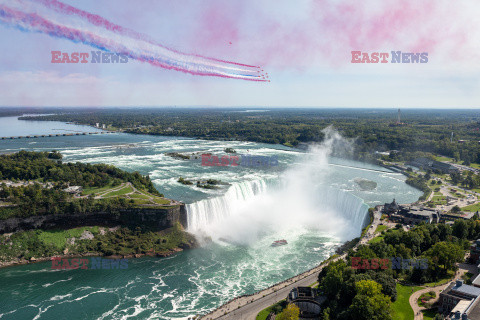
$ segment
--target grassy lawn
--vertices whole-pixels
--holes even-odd
[[[450,158],[443,156],[435,156],[435,160],[438,161],[454,161],[452,160],[454,159]]]
[[[478,169],[480,169],[480,165],[476,163],[472,163],[471,162],[470,167]]]
[[[424,286],[427,287],[434,287],[436,286],[445,284],[449,282],[454,277],[455,273],[454,271],[448,271],[448,275],[447,276],[443,278],[438,280],[437,282],[425,283]]]
[[[446,197],[442,195],[435,195],[432,197],[432,201],[435,202],[445,202],[446,204]]]
[[[146,195],[142,193],[136,193],[129,195],[130,198],[137,199],[148,199],[150,198]]]
[[[113,185],[107,185],[107,186],[99,188],[95,187],[84,188],[82,195],[89,195],[93,193],[98,193],[109,190],[110,189],[116,187]],[[116,186],[118,186],[117,184]]]
[[[368,242],[369,244],[381,242],[384,238],[383,236],[378,236],[372,239]]]
[[[170,202],[170,200],[163,199],[158,197],[153,197],[154,202],[158,204],[169,204]]]
[[[265,320],[270,312],[272,312],[275,308],[278,312],[279,311],[283,309],[282,304],[286,301],[284,300],[283,300],[263,310],[257,315],[256,320]]]
[[[385,230],[388,229],[388,226],[384,225],[378,225],[375,231],[376,232],[380,233]]]
[[[108,197],[124,195],[129,193],[133,192],[133,188],[131,186],[127,186],[117,191],[113,191],[106,194],[102,197]]]
[[[462,207],[461,210],[464,211],[475,212],[480,210],[480,203],[475,203],[477,204],[468,205],[470,206]]]
[[[429,303],[431,300],[436,298],[436,296],[435,292],[431,291],[423,294],[418,298],[417,303],[419,306],[427,308]],[[424,302],[425,300],[425,304]]]
[[[145,199],[132,199],[134,200],[134,204],[136,205],[151,204],[153,203],[149,200]]]
[[[270,307],[268,308],[263,310],[257,315],[256,320],[265,320],[270,312]]]
[[[413,293],[423,288],[422,287],[418,287],[404,286],[397,283],[396,287],[397,291],[397,300],[392,304],[392,308],[394,312],[393,320],[410,320],[414,318],[414,313],[409,303],[409,298],[412,293],[412,287],[413,289]]]
[[[464,280],[466,284],[471,284],[473,279],[471,278],[475,275],[473,273],[467,272],[466,274],[462,275],[462,279]]]
[[[427,309],[422,311],[423,315],[423,319],[426,320],[433,320],[436,314],[436,309]]]
[[[56,248],[60,250],[65,248],[67,238],[79,238],[85,230],[88,230],[95,234],[99,233],[99,226],[93,227],[83,227],[66,230],[56,230],[40,231],[39,238],[46,244],[53,244]]]

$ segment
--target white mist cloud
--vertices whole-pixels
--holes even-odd
[[[252,244],[266,235],[277,235],[281,237],[289,237],[313,230],[321,234],[326,234],[344,239],[348,239],[359,235],[362,225],[354,225],[348,212],[342,212],[346,207],[340,202],[345,201],[345,197],[354,197],[339,190],[334,190],[327,185],[328,176],[335,168],[328,165],[328,159],[333,152],[343,152],[351,150],[352,142],[344,138],[331,127],[324,130],[325,138],[322,143],[310,147],[309,152],[303,156],[301,160],[282,175],[280,188],[254,197],[241,203],[237,203],[228,213],[223,213],[223,218],[210,224],[202,231],[215,239],[224,238],[234,243],[247,244]],[[355,199],[354,204],[361,204],[360,200]]]

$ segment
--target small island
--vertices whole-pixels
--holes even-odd
[[[361,178],[358,178],[354,179],[354,181],[362,190],[367,191],[373,190],[377,187],[377,183],[375,181],[371,181],[366,179]]]
[[[230,184],[214,179],[200,179],[195,182],[195,185],[200,188],[207,189],[218,189],[220,185],[224,186],[228,186]],[[194,185],[194,181],[188,180],[182,177],[181,177],[176,181],[184,185]]]

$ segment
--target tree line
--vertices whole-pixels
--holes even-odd
[[[393,319],[393,312],[390,304],[397,300],[396,281],[418,284],[434,282],[447,277],[456,269],[455,263],[463,261],[465,252],[470,246],[470,240],[474,240],[480,237],[480,220],[457,220],[453,226],[442,224],[422,224],[408,231],[404,231],[400,225],[395,229],[382,232],[384,238],[379,241],[360,246],[356,252],[349,248],[346,261],[340,260],[331,263],[320,272],[318,279],[320,292],[327,297],[323,311],[322,320],[338,320],[348,319],[365,320],[384,320]],[[392,268],[391,261],[392,257],[406,259],[424,259],[428,261],[428,268]],[[371,261],[375,259],[389,259],[389,268],[352,268],[353,258]]]
[[[359,160],[371,160],[373,151],[401,150],[431,152],[451,157],[466,164],[480,163],[480,150],[479,139],[480,115],[473,110],[402,110],[402,123],[396,124],[397,110],[367,109],[270,109],[266,112],[247,112],[243,109],[210,108],[206,109],[175,109],[171,108],[147,109],[138,110],[114,109],[106,109],[93,112],[89,110],[81,110],[69,113],[46,116],[27,117],[26,119],[68,121],[86,124],[105,123],[113,127],[123,129],[131,133],[173,136],[182,136],[221,140],[239,140],[296,146],[302,143],[319,142],[324,138],[323,129],[331,125],[338,129],[345,137],[355,138],[356,150],[354,157]]]
[[[0,180],[18,180],[27,181],[36,180],[40,182],[52,182],[61,183],[65,185],[75,185],[85,187],[104,187],[110,185],[116,185],[129,180],[136,188],[145,189],[154,194],[159,194],[148,176],[143,176],[137,172],[127,172],[108,164],[70,163],[61,163],[62,156],[58,151],[46,152],[32,152],[23,150],[13,154],[0,155]]]
[[[96,199],[92,196],[81,198],[75,198],[65,191],[66,187],[75,185],[85,187],[101,187],[118,185],[129,180],[136,188],[146,190],[151,193],[163,196],[156,190],[148,176],[143,176],[136,172],[130,173],[109,165],[100,164],[68,163],[61,163],[61,154],[55,151],[51,152],[33,152],[21,151],[13,154],[0,155],[0,180],[4,180],[0,186],[0,219],[5,219],[13,217],[24,217],[48,214],[66,214],[96,212],[106,212],[115,213],[122,209],[128,208],[134,205],[133,200],[129,201],[124,198],[116,197],[105,199]],[[34,182],[32,184],[13,186],[6,185],[8,181]]]

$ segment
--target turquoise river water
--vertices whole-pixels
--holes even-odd
[[[368,207],[396,199],[399,203],[407,203],[417,200],[421,192],[405,184],[405,176],[376,166],[330,157],[330,143],[313,147],[307,152],[285,147],[247,142],[202,141],[188,138],[117,134],[10,140],[0,140],[0,152],[60,150],[64,155],[64,161],[113,164],[123,169],[149,175],[157,188],[166,196],[187,203],[188,230],[202,238],[212,238],[200,248],[182,252],[168,258],[142,258],[128,260],[128,269],[102,270],[52,270],[49,262],[0,269],[0,319],[186,319],[192,315],[205,313],[238,295],[252,293],[311,268],[327,258],[341,242],[358,236],[365,221]],[[225,147],[232,147],[240,154],[269,156],[276,155],[280,161],[278,166],[258,168],[241,166],[235,167],[202,167],[200,160],[181,160],[166,156],[166,152],[180,152],[198,155],[203,153],[222,154]],[[55,133],[55,129],[79,131],[96,130],[90,127],[53,123],[41,123],[36,131],[24,121],[17,121],[14,129],[0,129],[0,136],[5,136],[7,131],[18,135]],[[229,184],[218,190],[210,190],[179,184],[178,177],[189,179],[218,179]],[[355,181],[359,177],[377,182],[377,188],[370,191],[361,190]],[[269,247],[273,240],[286,239],[289,245],[275,248]]]

